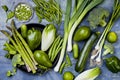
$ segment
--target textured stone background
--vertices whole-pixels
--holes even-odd
[[[14,76],[9,78],[5,76],[7,71],[12,69],[11,62],[11,60],[6,59],[4,56],[7,52],[1,49],[3,49],[3,44],[8,40],[1,32],[0,35],[0,80],[62,80],[62,75],[61,75],[58,73],[56,73],[52,70],[47,73],[43,75],[34,75],[26,73],[18,69],[17,72],[18,73]],[[95,80],[120,80],[120,73],[114,74],[113,74],[107,70],[105,66],[104,67],[104,63],[102,67],[101,66],[102,72],[102,74]],[[32,6],[34,6],[34,3],[30,0],[0,0],[0,6],[4,5],[7,5],[12,11],[14,8],[14,6],[20,2],[25,2],[31,5]],[[120,59],[120,27],[119,29],[120,22],[120,18],[115,24],[112,30],[113,32],[114,30],[117,34],[118,32],[119,38],[118,42],[114,44],[115,48],[115,55],[117,55]],[[6,13],[2,10],[1,6],[0,9],[0,31],[1,29],[6,30],[5,25],[9,25],[10,23],[10,19],[8,23],[4,22],[6,21]],[[101,6],[105,8],[106,8],[111,11],[112,10],[113,2],[115,0],[105,0],[105,2],[104,3],[99,6]],[[71,71],[76,75],[77,75],[79,74],[74,71],[74,65],[76,61],[72,58],[72,54],[69,54],[71,58],[73,65],[72,67],[68,68],[67,68],[63,71]],[[66,2],[66,0],[60,0],[61,6],[63,11],[65,10]],[[38,21],[37,17],[34,14],[34,16],[30,22],[26,22],[29,23],[37,23]],[[17,25],[18,29],[19,27],[22,23],[23,22],[20,22],[15,19],[15,21]],[[62,23],[61,28],[58,32],[61,33],[63,32],[63,25]],[[81,25],[86,25],[84,24],[88,25],[88,23],[84,20]],[[89,69],[89,60],[86,68],[87,69]],[[47,22],[45,21],[43,21],[42,24],[47,24]]]

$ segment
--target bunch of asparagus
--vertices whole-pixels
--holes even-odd
[[[36,65],[38,64],[35,60],[33,54],[33,53],[24,39],[21,34],[17,31],[14,20],[12,20],[11,23],[11,27],[7,27],[9,26],[6,27],[12,32],[12,36],[13,36],[12,38],[8,32],[4,30],[0,30],[5,36],[7,36],[10,41],[20,55],[22,56],[22,60],[23,60],[28,72],[32,71],[32,73],[36,73],[37,68]]]

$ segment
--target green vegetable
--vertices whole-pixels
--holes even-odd
[[[68,54],[66,54],[66,64],[67,62],[66,66],[72,66],[72,63]]]
[[[105,19],[109,16],[109,11],[108,10],[101,7],[96,7],[98,8],[93,9],[90,13],[87,19],[88,20],[90,25],[92,28],[93,29],[97,28],[98,24],[99,25],[103,27],[106,26],[107,23]]]
[[[86,43],[82,49],[82,52],[81,50],[80,55],[76,64],[75,69],[77,72],[82,72],[84,69],[89,55],[93,45],[94,44],[96,39],[97,39],[97,35],[96,34],[92,34],[91,36]]]
[[[52,22],[54,24],[60,24],[62,20],[62,11],[59,4],[55,1],[57,0],[47,0],[49,1],[43,0],[32,0],[35,4],[36,5],[34,9],[35,9],[36,14],[39,20],[40,23],[42,20],[42,19],[46,19],[48,22]]]
[[[109,32],[107,35],[107,41],[111,43],[113,43],[117,42],[118,38],[118,35],[114,32]]]
[[[8,11],[8,7],[5,5],[3,5],[2,8],[6,13]]]
[[[73,57],[76,59],[78,59],[79,53],[79,47],[77,43],[74,43],[73,46]]]
[[[45,52],[40,50],[36,50],[34,53],[34,57],[37,62],[41,65],[42,65],[46,67],[52,67],[52,62],[50,61],[48,56]]]
[[[91,58],[90,57],[91,61],[90,59],[91,63],[90,64],[94,63],[96,65],[101,65],[102,61],[101,57],[102,53],[102,49],[107,35],[109,31],[110,31],[113,26],[115,22],[116,21],[117,21],[120,16],[119,14],[120,12],[120,4],[119,0],[115,0],[114,3],[113,11],[109,21],[107,25],[106,26],[106,27],[103,32],[96,45],[94,50],[93,51]]]
[[[6,22],[10,19],[14,17],[14,12],[8,9],[8,8],[5,4],[4,6],[3,4],[2,9],[6,12],[7,18]]]
[[[31,19],[29,18],[31,18],[33,14],[33,10],[32,9],[28,4],[24,3],[20,3],[15,7],[14,12],[15,12],[15,16],[18,20],[23,21],[27,21]]]
[[[36,49],[40,44],[41,40],[41,31],[33,28],[31,29],[29,29],[27,33],[27,41],[30,48],[32,50]]]
[[[66,66],[64,65],[66,65],[66,61],[64,61],[60,67],[59,73],[62,74],[63,71]]]
[[[20,33],[16,30],[14,20],[12,20],[11,25],[11,29],[10,27],[6,27],[10,30],[11,30],[13,34],[12,33],[13,37],[12,39],[10,35],[8,32],[7,32],[3,30],[1,30],[2,33],[6,35],[9,39],[10,41],[18,52],[22,57],[23,60],[28,71],[29,72],[32,70],[33,73],[36,73],[36,68],[37,70],[36,64],[37,64],[33,57],[34,57],[32,52],[29,47],[25,41],[22,37]]]
[[[93,8],[102,2],[104,0],[84,0],[80,3],[82,3],[79,7],[74,16],[70,19],[68,27],[68,35],[69,33],[68,40],[67,51],[71,51],[72,49],[72,39],[74,32],[77,27],[82,21],[86,14]],[[80,1],[82,0],[78,0]],[[79,3],[79,2],[78,1],[78,3]]]
[[[72,74],[70,71],[66,71],[63,75],[63,80],[73,80],[74,78],[73,72]]]
[[[87,13],[94,7],[101,3],[103,0],[90,0],[92,1],[86,0],[81,0],[83,1],[80,0],[78,1],[79,5],[77,4],[79,8],[77,8],[77,11],[75,10],[76,11],[73,17],[70,19],[71,13],[72,3],[71,5],[72,1],[73,0],[67,0],[66,15],[65,14],[64,29],[64,37],[62,46],[62,50],[61,51],[59,60],[57,64],[54,69],[55,72],[58,72],[64,58],[65,54],[66,46],[67,48],[67,50],[70,51],[72,50],[72,39],[73,33],[76,28],[80,23]],[[68,45],[67,43],[68,40]]]
[[[52,24],[48,24],[44,29],[42,33],[42,39],[41,46],[41,50],[44,51],[48,50],[49,46],[50,47],[54,40],[56,35],[56,29],[54,25]]]
[[[105,44],[104,47],[105,51],[104,49],[103,56],[104,56],[108,54],[113,54],[114,52],[114,46],[112,44],[108,43],[109,44]]]
[[[7,14],[7,18],[6,22],[10,19],[14,17],[14,12],[13,11],[9,11]]]
[[[66,46],[67,44],[68,33],[67,32],[67,28],[70,17],[70,13],[71,9],[72,0],[67,0],[66,14],[65,16],[64,29],[64,37],[62,46],[62,50],[61,51],[59,60],[57,64],[54,69],[54,71],[58,72],[64,58]]]
[[[12,61],[12,66],[15,67],[18,65],[24,65],[24,63],[21,58],[22,56],[19,54],[17,54],[13,56]]]
[[[24,24],[22,24],[20,28],[21,30],[21,34],[23,38],[26,38],[27,36],[27,26]]]
[[[13,75],[11,71],[7,71],[6,75],[9,77]]]
[[[49,68],[42,65],[41,66],[39,63],[38,68],[45,70],[47,70]]]
[[[17,52],[14,46],[7,42],[3,45],[5,46],[4,50],[9,51],[7,52],[11,55],[15,55]]]
[[[63,41],[64,40],[60,38],[62,37],[58,36],[54,41],[49,50],[49,51],[48,55],[51,61],[53,62],[57,56],[61,49],[61,45]]]
[[[14,69],[11,71],[9,71],[11,70],[7,71],[6,75],[9,77],[12,76],[16,74],[16,68],[12,68]]]
[[[72,66],[72,63],[68,54],[66,54],[66,56],[65,60],[60,67],[59,73],[62,73],[63,70],[68,67]]]
[[[100,75],[101,71],[99,67],[95,67],[95,68],[90,69],[83,72],[78,75],[74,80],[93,80]]]
[[[89,38],[91,33],[91,32],[90,28],[85,26],[82,26],[78,29],[77,30],[75,33],[74,37],[74,41],[81,41]]]
[[[110,57],[105,59],[106,63],[106,66],[111,72],[116,73],[120,72],[120,61],[116,56],[112,56]]]

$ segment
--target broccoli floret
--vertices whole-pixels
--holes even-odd
[[[98,8],[93,9],[90,13],[87,19],[90,25],[93,29],[97,28],[98,25],[102,26],[103,28],[107,23],[105,19],[109,16],[109,11],[108,10],[101,7],[96,7]]]
[[[105,51],[104,49],[103,56],[104,56],[108,54],[113,54],[114,52],[114,46],[112,44],[108,43],[109,44],[105,44],[104,47]]]

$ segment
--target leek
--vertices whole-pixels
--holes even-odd
[[[68,31],[67,27],[70,19],[70,15],[72,3],[72,0],[67,0],[67,4],[65,17],[64,28],[64,35],[62,47],[60,55],[60,57],[57,64],[54,69],[55,72],[58,72],[64,58],[65,54],[66,47],[67,43],[68,35],[69,34]]]
[[[72,20],[74,18],[75,19],[76,18],[76,20],[73,22],[73,24],[71,24],[71,20],[69,24],[71,24],[71,25],[69,25],[69,29],[70,29],[69,37],[68,37],[68,46],[67,46],[67,51],[71,51],[72,50],[72,37],[75,30],[77,27],[79,25],[84,17],[85,17],[86,14],[94,7],[101,3],[103,0],[91,0],[89,1],[89,0],[85,0],[85,1],[83,1],[83,3],[84,5],[81,4],[81,5],[79,9],[81,8],[83,8],[81,9],[81,13],[78,13],[76,12],[76,14],[75,15],[79,15],[78,17],[74,17],[71,19]],[[87,5],[85,6],[85,5]],[[80,14],[80,15],[79,15]]]
[[[85,71],[78,75],[74,80],[93,80],[100,75],[101,71],[99,67],[95,67],[97,68],[93,68]]]

